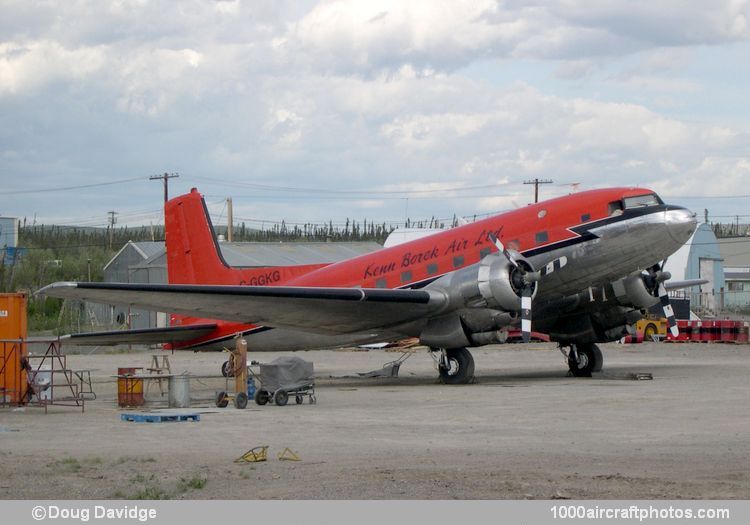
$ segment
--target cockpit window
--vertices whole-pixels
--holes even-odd
[[[662,203],[658,196],[655,194],[647,194],[649,195],[644,195],[624,198],[624,205],[625,209],[629,209],[633,208],[651,206],[657,205]]]
[[[608,215],[613,216],[611,215],[622,214],[623,209],[623,205],[622,201],[617,200],[619,201],[614,201],[609,203],[608,208]]]

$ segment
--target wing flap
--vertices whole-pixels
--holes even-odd
[[[144,344],[177,343],[188,341],[208,335],[217,328],[217,324],[202,324],[200,325],[178,326],[158,328],[107,331],[72,334],[61,337],[73,344],[81,346],[96,345],[108,346],[122,344]]]
[[[110,304],[121,304],[139,308],[274,327],[281,327],[328,334],[345,334],[398,325],[421,318],[440,309],[447,301],[445,295],[435,291],[346,288],[286,287],[187,285],[172,285],[58,282],[50,285],[37,292],[49,296]]]

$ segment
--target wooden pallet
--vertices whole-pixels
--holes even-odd
[[[192,421],[200,421],[200,414],[145,414],[123,413],[121,416],[121,420],[125,421],[154,423]]]

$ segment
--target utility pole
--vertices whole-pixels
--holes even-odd
[[[117,212],[113,211],[108,211],[109,219],[109,249],[112,250],[113,244],[113,240],[114,226],[116,223],[116,218]]]
[[[151,180],[159,180],[159,179],[163,180],[164,192],[164,202],[166,203],[168,200],[168,179],[173,178],[179,177],[179,173],[166,173],[166,172],[161,175],[155,175],[148,178]]]
[[[233,242],[233,217],[232,198],[228,196],[227,201],[227,216],[228,220],[227,235],[227,242]]]
[[[539,184],[550,184],[554,182],[548,179],[542,180],[535,178],[534,180],[524,181],[524,185],[530,184],[534,184],[534,202],[536,203],[538,202]]]

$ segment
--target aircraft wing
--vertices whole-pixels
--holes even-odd
[[[87,346],[130,344],[146,344],[175,343],[187,341],[207,335],[217,328],[217,324],[202,324],[198,325],[176,326],[158,328],[138,329],[79,333],[60,337],[74,345]]]
[[[709,282],[704,279],[691,279],[693,280],[675,281],[665,281],[665,288],[668,290],[672,290],[685,288],[705,284]]]
[[[111,304],[121,304],[139,308],[274,327],[281,327],[326,334],[347,334],[394,326],[419,319],[439,310],[447,303],[447,297],[439,292],[421,290],[297,287],[237,286],[98,283],[57,282],[36,292],[48,296]]]

